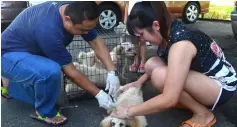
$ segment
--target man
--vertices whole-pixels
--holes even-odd
[[[47,2],[33,6],[25,10],[20,14],[16,18],[2,34],[2,67],[2,76],[9,80],[9,85],[4,84],[5,88],[1,91],[5,97],[10,96],[16,99],[29,103],[34,104],[36,111],[31,117],[49,124],[58,125],[65,123],[67,118],[56,111],[55,106],[60,91],[61,79],[61,70],[73,81],[80,87],[95,96],[98,101],[100,107],[107,109],[112,107],[114,104],[110,95],[114,96],[120,84],[116,72],[115,67],[111,59],[108,51],[102,39],[99,37],[94,29],[97,23],[98,17],[98,11],[96,3],[91,1],[79,1],[71,2]],[[106,67],[108,71],[106,90],[109,90],[109,95],[92,84],[87,78],[76,69],[72,63],[72,58],[66,48],[72,41],[74,35],[81,35],[85,41],[89,42],[90,45],[102,62]]]

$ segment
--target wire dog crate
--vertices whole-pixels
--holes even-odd
[[[128,71],[128,65],[130,65],[133,60],[132,58],[134,58],[136,54],[134,53],[135,48],[133,44],[132,44],[130,40],[130,36],[126,33],[126,28],[120,25],[113,30],[115,31],[101,30],[97,30],[97,31],[100,36],[104,41],[109,51],[113,61],[119,74],[120,82],[122,84],[128,83],[127,77]],[[70,52],[72,56],[73,62],[77,69],[83,74],[94,84],[98,87],[101,88],[105,88],[106,85],[107,71],[96,56],[95,55],[94,51],[91,49],[90,45],[79,36],[75,36],[72,43],[67,47],[68,51]],[[69,100],[74,98],[79,97],[86,93],[83,89],[80,88],[75,84],[65,75],[63,76],[64,82],[64,88],[65,100]]]

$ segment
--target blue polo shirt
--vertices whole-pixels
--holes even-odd
[[[65,31],[61,17],[59,11],[60,6],[70,3],[69,1],[67,2],[45,2],[41,4],[36,5],[26,9],[18,15],[15,19],[9,26],[2,34],[1,37],[2,44],[1,51],[2,55],[9,52],[28,52],[32,54],[46,57],[55,61],[60,65],[63,66],[70,64],[72,61],[72,57],[66,48],[72,41],[74,36],[66,31]],[[97,38],[97,33],[95,29],[93,29],[87,34],[81,36],[85,41],[89,42]]]

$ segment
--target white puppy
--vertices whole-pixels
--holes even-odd
[[[145,117],[146,116],[135,116],[134,118],[130,119],[122,119],[116,118],[109,116],[107,116],[101,121],[100,126],[103,127],[143,127],[147,126],[147,121]],[[143,97],[142,91],[139,89],[141,88],[131,87],[123,93],[120,94],[117,99],[116,106],[122,105],[127,106],[132,106],[143,103],[144,102]],[[111,110],[107,111],[110,112],[111,112]]]
[[[86,76],[87,76],[90,81],[98,87],[102,87],[101,88],[105,87],[105,83],[107,76],[107,70],[105,69],[98,69],[94,67],[90,67],[82,64],[76,63],[78,62],[73,62],[73,63],[77,70],[78,70]],[[69,80],[66,85],[65,88],[66,93],[70,92],[74,92],[82,90],[81,88],[76,85],[71,81]]]
[[[124,42],[120,44],[113,48],[113,49],[110,53],[111,58],[115,65],[118,64],[119,60],[121,60],[125,58],[126,57],[135,57],[136,53],[135,47],[132,43],[128,42]],[[105,68],[101,62],[96,56],[95,52],[93,51],[89,52],[86,52],[88,53],[82,52],[80,52],[78,56],[78,60],[80,64],[83,64],[89,66],[95,66],[97,68],[102,68],[106,69]]]

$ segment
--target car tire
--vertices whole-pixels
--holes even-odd
[[[121,14],[119,10],[117,9],[112,5],[101,5],[99,8],[99,16],[98,21],[99,19],[97,26],[99,29],[106,30],[113,30],[115,26],[116,27],[118,25],[121,18],[120,14]]]
[[[184,9],[182,18],[183,22],[188,24],[189,23],[195,23],[197,20],[199,16],[200,12],[200,6],[195,2],[189,2],[185,7]]]
[[[2,32],[8,27],[10,23],[1,23],[1,32]]]
[[[231,13],[231,23],[233,34],[237,42],[237,12],[235,11]]]

